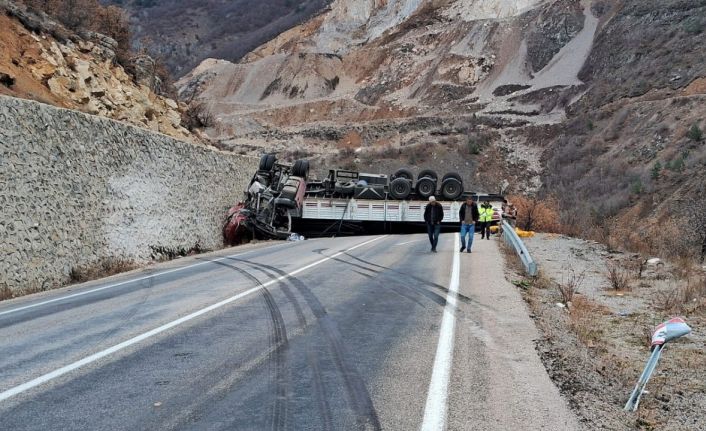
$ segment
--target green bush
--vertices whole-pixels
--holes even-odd
[[[651,173],[651,178],[654,179],[658,179],[660,175],[662,169],[662,165],[660,161],[656,161],[652,168]]]
[[[705,22],[700,17],[696,16],[692,16],[684,21],[683,26],[684,30],[688,33],[693,34],[699,34],[703,32],[705,26]]]
[[[703,131],[699,128],[697,124],[694,124],[688,131],[686,136],[690,139],[696,142],[699,142],[703,140]]]
[[[631,185],[631,193],[637,195],[641,194],[644,190],[644,187],[641,180],[637,178]]]
[[[685,160],[683,157],[679,157],[667,163],[666,167],[670,170],[676,172],[680,172],[684,169],[685,165]]]

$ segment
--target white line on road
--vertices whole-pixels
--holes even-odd
[[[423,239],[418,239],[420,240],[416,240],[408,241],[404,242],[395,244],[392,246],[399,246],[408,244],[418,242],[423,241]]]
[[[448,391],[453,355],[455,331],[455,318],[454,311],[456,307],[459,284],[460,270],[459,236],[455,235],[455,241],[450,284],[442,319],[438,344],[434,362],[431,380],[428,391],[423,421],[421,427],[421,431],[441,431],[445,429],[446,422]]]
[[[140,342],[202,315],[245,297],[276,283],[351,251],[386,237],[382,236],[364,242],[350,248],[314,262],[289,273],[270,280],[258,286],[245,291],[212,305],[170,322],[101,351],[17,386],[0,393],[0,401],[3,401],[28,390],[43,384],[72,371]]]
[[[16,308],[0,312],[0,316],[32,308],[89,294],[123,285],[148,279],[192,268],[210,263],[217,262],[244,255],[256,251],[262,250],[280,245],[280,243],[272,246],[250,250],[246,252],[240,253],[219,258],[194,264],[165,271],[128,280],[68,295]]]

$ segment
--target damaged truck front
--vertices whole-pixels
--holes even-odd
[[[305,160],[298,160],[293,165],[277,163],[276,155],[268,154],[261,157],[257,171],[251,180],[245,194],[245,200],[232,207],[228,212],[223,232],[225,243],[232,245],[239,244],[253,238],[262,239],[286,239],[291,232],[292,218],[300,216],[307,185],[306,183],[309,172],[309,162]]]

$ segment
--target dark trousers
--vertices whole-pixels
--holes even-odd
[[[491,222],[485,222],[481,221],[479,223],[481,235],[481,238],[488,238],[489,240]]]
[[[439,234],[440,234],[441,225],[439,224],[434,225],[427,223],[427,229],[430,242],[433,251],[434,250],[435,250],[438,243]]]

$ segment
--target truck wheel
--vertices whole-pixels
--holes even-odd
[[[404,178],[408,180],[413,180],[414,177],[412,172],[408,169],[404,168],[401,168],[396,171],[392,176],[393,179],[400,178]]]
[[[442,179],[442,183],[448,179],[449,178],[454,178],[456,179],[462,184],[463,181],[461,176],[458,173],[454,172],[449,172],[444,175]]]
[[[421,171],[420,171],[417,177],[419,181],[419,179],[426,177],[430,178],[436,181],[438,178],[437,173],[432,170],[426,169]]]
[[[302,177],[306,180],[308,176],[309,170],[309,160],[296,160],[292,168],[291,173],[294,176]]]
[[[335,185],[334,191],[338,194],[342,196],[349,196],[353,194],[355,190],[356,184],[354,181],[342,182],[338,181]]]
[[[433,195],[436,191],[436,181],[428,177],[424,177],[417,180],[416,189],[418,195],[423,198],[427,198]]]
[[[454,200],[458,198],[463,192],[463,187],[461,181],[455,178],[451,177],[442,182],[441,191],[444,198],[450,200]]]
[[[395,178],[390,184],[390,195],[395,199],[403,200],[408,198],[411,192],[411,181],[407,179],[399,177],[401,178]]]
[[[276,160],[276,156],[273,154],[266,154],[262,156],[261,157],[259,165],[259,170],[262,171],[271,171],[274,166]]]

